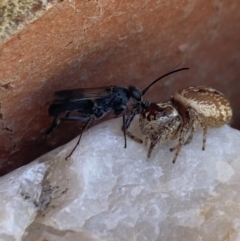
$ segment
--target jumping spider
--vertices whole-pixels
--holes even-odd
[[[172,162],[175,163],[181,149],[183,145],[189,144],[192,140],[194,132],[200,127],[203,129],[203,139],[202,150],[206,149],[205,148],[207,133],[207,129],[210,127],[219,127],[230,122],[232,115],[232,109],[229,102],[222,93],[212,88],[203,86],[198,86],[196,87],[191,87],[178,91],[172,96],[171,96],[169,101],[162,103],[149,103],[149,105],[141,109],[139,124],[141,131],[145,137],[145,144],[147,145],[149,138],[151,142],[148,152],[148,158],[150,157],[153,149],[157,143],[161,143],[178,138],[178,143],[175,147],[170,148],[170,152],[176,150],[175,155]],[[136,137],[128,131],[128,136],[138,142],[142,143],[142,139]]]

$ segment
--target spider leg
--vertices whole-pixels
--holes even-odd
[[[144,141],[144,145],[147,146],[148,142],[148,138],[149,140],[148,136],[146,136]]]
[[[179,136],[178,143],[175,147],[171,148],[170,147],[170,151],[172,151],[176,150],[173,161],[173,163],[175,163],[183,145],[186,145],[190,143],[193,137],[193,135],[195,131],[194,120],[195,122],[194,117],[195,117],[194,112],[192,112],[190,108],[186,111],[186,113],[185,120],[180,128],[180,132]],[[186,141],[185,142],[185,138],[186,134],[190,131],[190,133]]]
[[[185,134],[183,135],[185,135],[190,131],[189,135],[186,141],[185,140],[183,145],[187,145],[188,144],[192,141],[193,135],[196,131],[197,126],[194,125],[194,112],[190,110],[193,110],[189,108],[188,108],[186,112],[186,116],[185,117],[186,119],[184,123],[186,124],[184,124],[186,131],[185,129]],[[171,148],[170,149],[171,152],[177,149],[179,145],[178,143],[177,145]],[[180,129],[180,134],[181,132],[182,126]]]
[[[205,124],[203,127],[203,143],[202,150],[205,150],[206,143],[207,133],[207,127]]]
[[[156,146],[157,142],[151,142],[149,148],[147,156],[149,159],[151,157],[151,153],[152,153],[154,147]]]
[[[191,109],[190,108],[189,112],[192,128],[191,132],[185,144],[185,145],[191,142],[191,141],[193,137],[194,132],[196,132],[198,126],[200,125],[203,130],[203,139],[202,150],[206,150],[205,149],[207,134],[207,126],[204,121],[203,119],[195,110]]]
[[[192,126],[188,137],[186,141],[185,140],[184,145],[186,145],[190,143],[192,141],[194,133],[196,132],[196,128],[193,126]],[[177,145],[171,148],[170,149],[171,152],[177,149],[178,147],[178,143]],[[186,133],[188,132],[187,130]]]
[[[126,133],[128,136],[129,137],[135,141],[141,144],[142,143],[143,143],[142,139],[139,138],[134,135],[130,132],[129,131]]]
[[[184,138],[187,132],[188,132],[188,128],[187,125],[185,125],[181,128],[180,132],[179,141],[178,139],[178,144],[175,148],[171,148],[170,151],[172,151],[176,149],[175,155],[174,156],[173,163],[175,163],[177,158],[179,154],[181,149],[185,142]]]
[[[203,141],[202,150],[205,150],[206,143],[207,133],[208,127],[207,126],[201,118],[199,121],[199,122],[203,130]]]
[[[196,131],[200,123],[201,128],[202,126],[203,132],[203,141],[202,150],[206,149],[205,148],[207,133],[207,126],[204,121],[202,117],[194,110],[190,108],[189,108],[187,112],[188,113],[188,117],[180,131],[180,133],[178,145],[170,149],[170,151],[177,150],[175,153],[174,160],[173,158],[173,163],[175,163],[181,149],[183,145],[185,145],[189,144],[192,140],[193,136]],[[186,141],[183,139],[190,130],[190,133]]]
[[[151,156],[151,154],[154,148],[157,144],[158,143],[160,142],[161,144],[162,139],[164,140],[166,133],[166,129],[162,129],[162,130],[156,133],[157,132],[150,133],[150,135],[145,138],[145,143],[146,145],[149,137],[151,141],[149,148],[147,156],[149,159]]]
[[[189,144],[192,141],[194,133],[195,133],[197,129],[197,125],[195,121],[196,115],[192,109],[188,109],[189,120],[188,118],[189,123],[188,132],[190,131],[189,135],[187,139],[184,144],[185,145]]]
[[[192,139],[193,135],[194,131],[193,133],[193,129],[192,127],[191,131],[190,135],[189,135],[187,140],[185,141],[184,141],[183,145],[186,145],[190,143]],[[177,149],[179,144],[177,144],[177,145],[171,148],[170,149],[171,152]],[[186,130],[185,134],[183,135],[186,135],[189,131],[190,130]]]
[[[151,135],[151,141],[148,152],[147,157],[150,158],[151,156],[151,154],[154,148],[157,144],[157,143],[161,141],[162,135],[164,133],[160,133],[157,135]]]

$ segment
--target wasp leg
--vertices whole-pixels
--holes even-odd
[[[55,118],[54,116],[54,119],[51,125],[46,131],[46,136],[48,136],[60,125],[61,121],[59,117],[60,116],[56,116]]]
[[[91,116],[71,116],[67,117],[61,118],[62,121],[88,121]]]
[[[123,125],[122,130],[124,133],[124,143],[125,141],[124,148],[128,147],[127,146],[126,133],[126,128],[125,130],[124,125],[126,122],[126,111],[124,111],[123,116]]]
[[[46,134],[47,136],[51,134],[55,129],[59,127],[59,126],[65,118],[68,118],[71,112],[69,112],[71,111],[67,112],[64,118],[59,118],[59,116],[55,116],[51,126],[47,129]]]
[[[126,136],[126,132],[128,136],[131,137],[128,133],[127,131],[130,126],[130,125],[136,114],[138,114],[140,111],[140,106],[137,106],[133,108],[131,112],[127,117],[126,119],[126,116],[123,116],[123,123],[122,130],[124,133],[125,138]],[[128,147],[127,146],[127,144],[125,140],[125,144],[124,148]]]
[[[83,133],[89,126],[89,125],[93,119],[94,118],[93,114],[92,116],[88,117],[89,118],[85,123],[82,129],[82,131],[80,135],[77,143],[71,152],[65,159],[67,160],[72,154],[75,150],[79,144]],[[77,119],[78,118],[78,120],[81,120],[82,117],[69,117],[68,116],[67,120],[77,120]]]
[[[42,134],[40,136],[38,139],[42,139],[44,137],[43,141],[42,141],[37,145],[40,145],[44,143],[44,141],[45,143],[49,135],[51,135],[51,134],[55,129],[59,127],[62,122],[63,118],[62,120],[59,116],[55,116],[50,127]],[[69,116],[71,112],[69,112],[71,111],[67,112],[65,118],[67,118]]]
[[[37,145],[41,145],[46,142],[47,139],[50,134],[60,125],[61,121],[58,116],[55,116],[53,121],[51,125],[46,131],[41,134],[40,135],[37,139],[38,141],[37,140]]]

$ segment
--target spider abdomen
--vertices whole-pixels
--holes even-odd
[[[189,87],[179,91],[174,94],[172,100],[174,104],[180,113],[190,108],[196,111],[201,117],[205,123],[209,127],[218,127],[223,125],[229,123],[232,117],[232,109],[230,103],[222,93],[212,88],[203,86],[198,86],[196,87]]]

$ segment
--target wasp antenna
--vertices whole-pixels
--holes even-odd
[[[174,73],[177,72],[185,70],[189,70],[189,69],[187,66],[186,68],[182,68],[173,70],[161,76],[155,80],[148,86],[143,90],[141,94],[142,96],[147,92],[149,88],[157,82],[165,77]]]
[[[179,69],[177,68],[181,66],[183,62],[182,61],[180,62],[171,69],[170,68],[169,72],[174,70]]]

